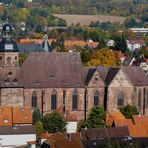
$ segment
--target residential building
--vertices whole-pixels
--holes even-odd
[[[82,144],[78,133],[68,134],[58,133],[53,134],[50,138],[49,138],[45,141],[43,143],[41,147],[42,148],[83,148],[83,145]]]
[[[15,147],[25,145],[27,144],[27,141],[36,141],[36,134],[33,126],[32,125],[30,126],[0,126],[0,145],[3,147]]]
[[[134,52],[132,51],[135,51],[135,49],[139,49],[146,44],[145,43],[143,40],[127,40],[127,47],[130,51]]]

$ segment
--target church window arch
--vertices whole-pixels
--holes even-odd
[[[94,106],[98,106],[99,104],[99,92],[97,90],[94,95]]]
[[[77,90],[74,90],[72,96],[72,110],[77,110],[78,106],[78,94]]]
[[[37,93],[38,92],[34,91],[32,93],[32,107],[36,108],[38,106],[37,103]]]
[[[123,107],[124,103],[124,95],[125,97],[124,92],[121,91],[118,95],[117,102],[117,108],[119,108]]]
[[[51,96],[51,110],[55,110],[57,107],[57,91],[55,90],[53,90]]]

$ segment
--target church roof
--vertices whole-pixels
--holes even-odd
[[[106,76],[105,80],[105,84],[108,85],[109,85],[119,70],[121,68],[114,67],[110,67]]]
[[[128,78],[130,79],[134,86],[148,86],[148,79],[146,75],[142,69],[141,67],[137,66],[129,66],[127,67],[122,67],[123,71],[127,74]]]
[[[34,88],[38,87],[43,88],[50,88],[65,87],[63,88],[70,87],[83,87],[84,83],[83,79],[82,66],[79,53],[60,53],[62,52],[56,53],[47,53],[43,52],[37,53],[38,52],[34,53],[31,53],[21,67],[21,71],[22,73],[21,78],[25,88]]]
[[[20,68],[18,67],[7,67],[3,68],[0,68],[0,87],[8,87],[6,88],[14,87],[18,88],[19,87],[23,87],[23,85],[20,81],[20,76],[21,78],[20,72]]]

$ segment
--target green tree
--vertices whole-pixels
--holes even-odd
[[[44,116],[42,120],[44,129],[49,132],[55,133],[56,132],[64,132],[66,131],[66,127],[67,123],[63,116],[57,112],[55,111],[51,113],[48,113]]]
[[[129,119],[133,116],[131,115],[137,115],[139,113],[137,108],[135,107],[137,106],[131,105],[127,104],[129,105],[127,105],[122,108],[120,108],[120,112],[128,119]]]
[[[33,122],[34,124],[39,121],[41,120],[41,116],[40,109],[38,108],[36,108],[33,113]]]
[[[127,45],[125,37],[122,35],[114,35],[113,38],[114,42],[115,40],[114,50],[125,52],[127,49]]]
[[[27,57],[28,56],[24,53],[19,53],[19,63],[20,65],[24,62]]]
[[[41,121],[37,121],[39,122],[36,122],[34,126],[35,126],[35,129],[37,137],[41,134],[44,133],[43,124]]]
[[[82,125],[88,128],[100,128],[105,126],[106,114],[105,109],[104,111],[104,107],[100,106],[94,106],[91,110],[89,116],[88,114],[88,119],[87,117],[86,121],[83,121]]]

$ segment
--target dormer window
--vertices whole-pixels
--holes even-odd
[[[8,73],[9,76],[13,74],[11,71]]]
[[[6,85],[10,84],[10,80],[8,79],[6,79],[5,82],[5,84],[8,84]]]
[[[39,80],[35,80],[37,81],[35,82],[38,87],[40,84],[41,84]]]
[[[18,84],[18,83],[17,79],[14,79],[13,82],[14,84]]]

